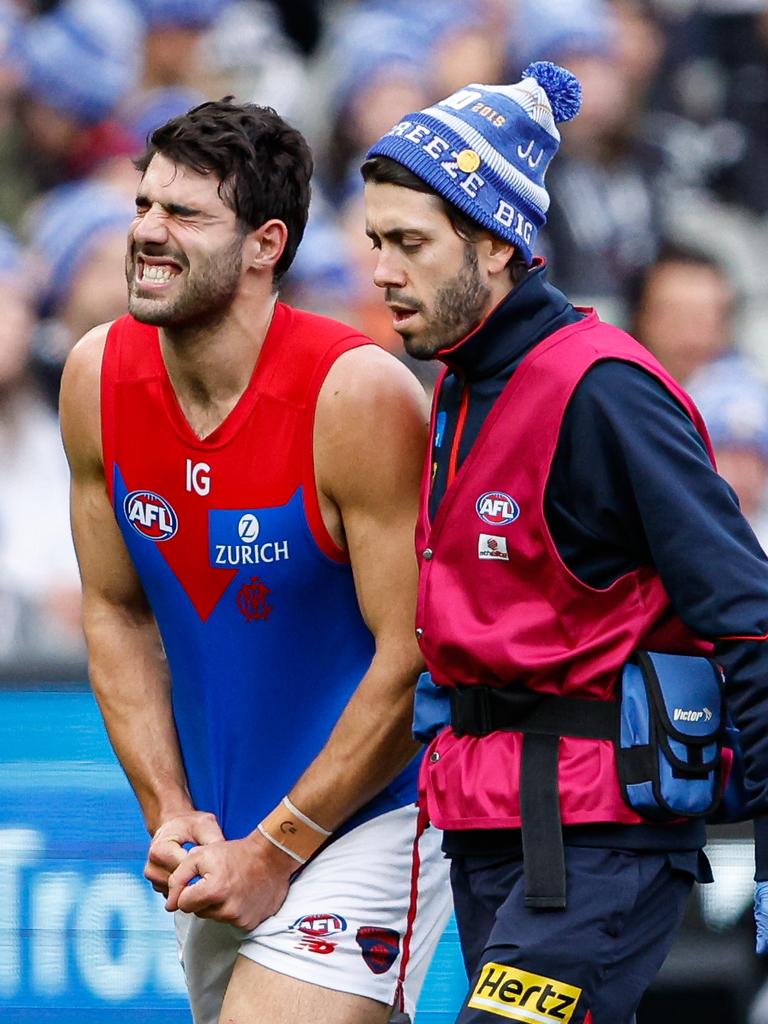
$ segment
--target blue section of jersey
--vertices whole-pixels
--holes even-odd
[[[300,488],[284,507],[209,511],[209,565],[236,573],[207,620],[203,621],[165,557],[163,546],[133,529],[122,510],[126,487],[116,466],[115,477],[115,508],[119,524],[159,626],[172,676],[173,708],[190,790],[196,808],[214,813],[228,839],[246,836],[292,787],[298,777],[320,751],[374,656],[374,641],[360,614],[350,566],[334,562],[319,550],[308,527]],[[415,761],[384,790],[345,824],[345,830],[388,810],[415,801],[418,765]]]

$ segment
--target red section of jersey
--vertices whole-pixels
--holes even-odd
[[[158,330],[126,316],[116,321],[109,331],[102,367],[102,431],[106,482],[114,501],[115,466],[119,469],[129,493],[128,512],[135,529],[155,542],[203,620],[207,619],[238,570],[210,565],[208,534],[209,510],[283,506],[302,486],[308,523],[320,550],[337,561],[347,560],[323,524],[314,478],[313,429],[316,400],[328,370],[341,353],[370,342],[340,323],[295,310],[279,302],[248,386],[228,417],[204,440],[196,436],[183,415],[163,361]]]

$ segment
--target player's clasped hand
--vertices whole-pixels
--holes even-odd
[[[291,875],[298,865],[256,834],[245,839],[216,842],[190,850],[168,880],[168,897],[165,908],[170,911],[180,910],[234,925],[249,931],[277,911],[285,899]],[[197,874],[201,879],[194,885],[188,885]]]
[[[186,859],[189,843],[196,847],[224,840],[224,837],[215,815],[205,812],[191,811],[172,818],[162,824],[155,832],[149,849],[144,874],[155,890],[167,896],[170,875]]]
[[[754,913],[756,928],[756,954],[761,955],[768,954],[768,881],[761,881],[756,884],[755,890]]]

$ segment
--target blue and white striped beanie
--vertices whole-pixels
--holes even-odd
[[[366,155],[388,157],[404,166],[487,231],[514,244],[530,264],[537,230],[545,223],[550,200],[545,185],[545,173],[559,146],[560,136],[556,124],[574,118],[581,107],[581,86],[568,70],[548,62],[536,62],[527,67],[520,82],[505,86],[471,84],[425,110],[407,115],[372,147]]]

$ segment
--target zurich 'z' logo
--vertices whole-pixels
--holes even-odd
[[[496,526],[505,526],[515,521],[521,512],[516,501],[505,492],[489,491],[481,495],[476,502],[476,510],[479,517],[483,522]]]
[[[140,535],[155,542],[166,541],[176,534],[178,527],[178,517],[169,503],[156,493],[144,490],[137,490],[127,494],[123,503],[124,514],[131,525]]]

